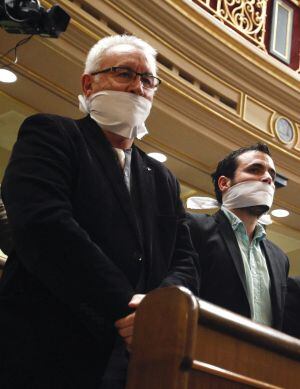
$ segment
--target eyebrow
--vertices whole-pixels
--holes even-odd
[[[133,68],[135,64],[135,63],[130,60],[125,58],[126,59],[124,59],[118,62],[122,62],[116,65],[113,65],[113,67],[123,67],[128,68],[134,70]],[[152,75],[151,70],[149,65],[148,67],[146,63],[146,67],[150,69],[150,71],[149,71]]]
[[[247,166],[246,169],[249,169],[254,167],[263,168],[265,167],[265,164],[262,162],[254,162],[256,163],[252,163]],[[275,168],[274,170],[271,166],[268,170],[274,178],[276,177],[276,173]]]
[[[154,76],[154,74],[150,72],[146,71],[147,72],[137,72],[130,66],[125,65],[121,65],[119,66],[113,66],[110,68],[120,68],[125,70],[129,70],[137,73],[141,75],[145,75]]]

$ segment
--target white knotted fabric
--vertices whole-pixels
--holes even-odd
[[[222,206],[228,209],[234,209],[260,205],[265,205],[270,209],[272,205],[275,188],[274,185],[259,181],[244,181],[229,188],[223,195],[222,199],[223,201]],[[187,201],[187,207],[190,209],[206,210],[219,208],[222,205],[216,200],[209,197],[198,197],[190,197]],[[269,214],[263,214],[258,220],[259,223],[266,225],[272,224],[272,220]]]

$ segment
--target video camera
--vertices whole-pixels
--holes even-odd
[[[40,4],[38,0],[0,0],[0,26],[9,33],[18,34],[22,34],[39,35],[43,37],[52,37],[57,38],[61,32],[65,31],[69,23],[70,17],[60,6],[56,5],[46,11]]]

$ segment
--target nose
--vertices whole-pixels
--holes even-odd
[[[273,179],[271,175],[267,170],[262,178],[262,181],[265,182],[270,185],[271,184],[273,183]]]
[[[129,84],[127,90],[127,92],[133,93],[142,96],[144,96],[145,93],[143,85],[141,81],[141,78],[138,74]]]

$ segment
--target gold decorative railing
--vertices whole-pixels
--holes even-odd
[[[266,21],[267,0],[190,0],[186,3],[191,2],[205,9],[219,20],[232,28],[249,40],[264,50],[266,50],[264,41]]]

